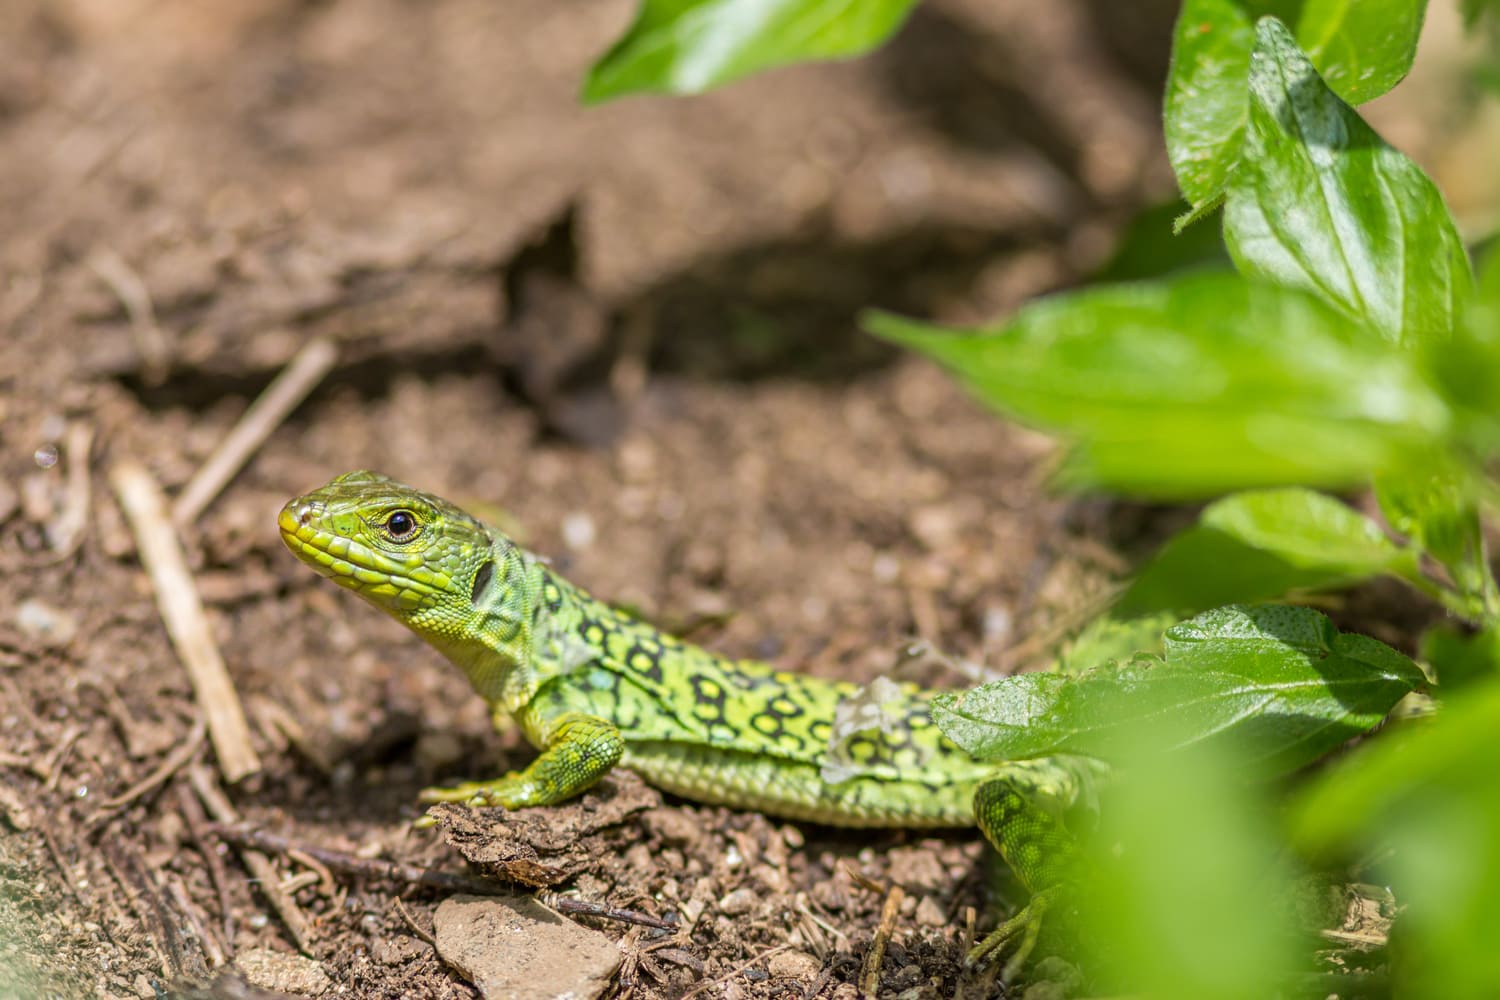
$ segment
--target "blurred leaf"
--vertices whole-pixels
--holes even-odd
[[[1425,13],[1425,0],[1218,0],[1185,0],[1177,22],[1165,99],[1165,128],[1169,155],[1183,193],[1195,208],[1208,207],[1221,195],[1239,156],[1246,116],[1246,90],[1256,19],[1264,15],[1276,16],[1292,27],[1297,40],[1335,92],[1354,105],[1371,99],[1393,88],[1410,69]]]
[[[1481,257],[1473,295],[1463,315],[1455,336],[1450,339],[1424,344],[1425,358],[1436,385],[1455,411],[1461,435],[1475,454],[1485,456],[1500,450],[1500,247],[1492,247]],[[1482,473],[1479,460],[1472,460],[1467,467],[1477,475]]]
[[[1374,875],[1391,886],[1404,907],[1395,934],[1400,948],[1395,965],[1399,996],[1484,997],[1500,995],[1500,912],[1493,903],[1500,895],[1500,683],[1492,682],[1447,700],[1435,718],[1410,722],[1366,745],[1322,774],[1293,800],[1287,818],[1293,844],[1309,856],[1328,860],[1376,853],[1380,860]]]
[[[1466,30],[1473,30],[1482,18],[1500,16],[1500,0],[1461,0],[1461,10]]]
[[[1393,528],[1445,567],[1461,595],[1468,603],[1467,616],[1475,620],[1494,613],[1496,605],[1496,585],[1488,565],[1475,484],[1471,475],[1451,464],[1425,466],[1414,464],[1378,478],[1375,491],[1383,513]]]
[[[1216,227],[1196,226],[1174,235],[1174,223],[1189,207],[1181,200],[1154,206],[1138,214],[1129,224],[1109,261],[1091,279],[1092,283],[1132,281],[1161,277],[1192,269],[1218,268],[1227,270],[1233,265],[1220,232]]]
[[[642,0],[637,18],[622,38],[591,68],[584,89],[584,101],[594,103],[637,92],[697,93],[759,71],[793,62],[858,56],[878,46],[899,28],[917,0]]]
[[[1449,334],[1473,284],[1468,257],[1439,191],[1414,163],[1381,140],[1352,109],[1327,88],[1284,25],[1269,17],[1258,22],[1249,76],[1249,122],[1239,163],[1228,186],[1223,231],[1231,253],[1244,273],[1319,293],[1393,339]]]
[[[1500,632],[1491,627],[1469,635],[1451,626],[1439,625],[1422,634],[1419,653],[1421,658],[1431,666],[1445,695],[1480,681],[1490,681],[1500,674]]]
[[[1081,942],[1100,942],[1101,977],[1109,995],[1186,998],[1206,997],[1254,1000],[1282,995],[1293,967],[1291,905],[1293,887],[1263,790],[1247,784],[1241,763],[1223,747],[1199,747],[1198,752],[1165,757],[1151,753],[1152,736],[1142,733],[1103,797],[1099,831],[1087,839],[1079,867],[1083,886],[1076,901]]]
[[[1209,741],[1231,743],[1242,757],[1273,772],[1295,769],[1377,724],[1401,697],[1426,681],[1410,659],[1372,638],[1338,632],[1325,616],[1305,607],[1222,607],[1175,626],[1165,632],[1165,662],[1142,659],[1072,677],[1052,673],[1024,674],[997,680],[966,692],[943,693],[933,700],[933,717],[947,737],[979,759],[1021,759],[1065,752],[1110,758],[1122,745],[1123,736],[1149,725],[1162,745],[1176,749]]]
[[[1191,613],[1224,604],[1277,598],[1292,592],[1325,589],[1351,584],[1385,572],[1418,573],[1416,555],[1395,545],[1375,522],[1329,496],[1299,487],[1239,493],[1206,506],[1197,524],[1172,538],[1139,574],[1116,606],[1116,613],[1125,616],[1166,609]]]
[[[1075,637],[1067,643],[1059,655],[1055,668],[1063,674],[1077,674],[1116,661],[1128,660],[1139,653],[1159,655],[1162,649],[1162,634],[1181,619],[1176,613],[1149,613],[1135,617],[1111,614],[1094,619]]]
[[[1183,275],[1156,283],[1090,289],[1032,302],[1004,326],[961,334],[883,313],[867,313],[862,325],[878,336],[920,351],[951,369],[985,402],[1023,422],[1058,432],[1075,442],[1062,473],[1067,485],[1170,498],[1198,497],[1251,487],[1293,484],[1340,486],[1362,484],[1373,474],[1446,445],[1448,410],[1408,357],[1310,295],[1212,273]]]

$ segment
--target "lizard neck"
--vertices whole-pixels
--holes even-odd
[[[481,569],[472,597],[472,613],[456,635],[431,637],[430,641],[464,672],[477,692],[491,704],[514,712],[525,706],[544,678],[537,676],[536,650],[538,618],[545,612],[544,583],[550,574],[536,557],[503,538],[493,544],[488,575]]]

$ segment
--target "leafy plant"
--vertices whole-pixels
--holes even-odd
[[[899,28],[917,0],[643,0],[635,22],[591,69],[584,87],[584,100],[598,102],[637,92],[697,93],[759,71],[797,61],[854,57],[875,48]]]
[[[1162,498],[1196,498],[1242,490],[1207,507],[1196,526],[1172,541],[1127,590],[1117,612],[1127,616],[1165,608],[1188,614],[1214,605],[1348,585],[1382,574],[1400,578],[1474,624],[1491,625],[1500,609],[1478,518],[1487,457],[1494,452],[1495,291],[1490,280],[1476,288],[1466,253],[1437,190],[1417,166],[1385,143],[1325,84],[1288,29],[1269,17],[1255,25],[1235,168],[1224,180],[1224,234],[1239,273],[1197,274],[1060,295],[1032,304],[1002,326],[957,334],[881,313],[865,321],[872,332],[925,353],[954,370],[982,399],[1022,421],[1054,431],[1070,444],[1059,475],[1065,485]],[[1306,487],[1373,488],[1394,539],[1379,523]]]
[[[1222,243],[1235,270],[1201,265],[1217,256],[1200,238],[1166,255],[1187,268],[1158,278],[1121,256],[1106,271],[1117,282],[1043,298],[995,326],[957,331],[878,312],[865,317],[868,331],[934,358],[1000,413],[1056,435],[1064,445],[1059,484],[1155,499],[1212,501],[1134,577],[1111,610],[1059,654],[1061,672],[1005,678],[934,704],[943,731],[977,756],[1009,759],[1071,752],[1120,759],[1126,777],[1089,858],[1091,892],[1077,900],[1077,916],[1113,953],[1105,961],[1128,991],[1157,996],[1262,996],[1282,988],[1296,964],[1286,928],[1298,886],[1287,845],[1310,864],[1355,866],[1396,887],[1406,935],[1388,984],[1407,995],[1488,996],[1500,991],[1493,901],[1500,886],[1500,592],[1489,564],[1481,515],[1500,495],[1490,471],[1500,447],[1500,254],[1476,274],[1439,191],[1421,169],[1379,137],[1352,107],[1392,89],[1412,66],[1426,0],[1183,0],[1164,101],[1167,150],[1187,205],[1177,230],[1222,211]],[[645,0],[636,24],[592,71],[586,95],[596,101],[638,90],[694,91],[790,60],[856,55],[890,35],[910,10],[911,0],[852,5],[826,0]],[[1435,626],[1417,641],[1442,705],[1363,744],[1295,792],[1280,833],[1267,786],[1244,777],[1300,767],[1377,725],[1405,695],[1428,688],[1421,670],[1387,645],[1337,630],[1309,608],[1239,606],[1351,586],[1378,576],[1399,580],[1439,604],[1460,623]],[[1464,0],[1471,27],[1494,3]],[[1320,490],[1357,491],[1364,509]]]
[[[1388,46],[1359,46],[1360,57],[1385,60],[1365,74],[1350,74],[1348,37],[1304,52],[1316,5],[1298,6],[1297,32],[1269,17],[1245,31],[1246,4],[1187,2],[1179,23],[1167,117],[1169,145],[1195,219],[1223,203],[1223,234],[1238,274],[1191,275],[1065,294],[1032,304],[1002,326],[954,333],[880,313],[868,317],[870,331],[938,359],[996,409],[1057,434],[1068,444],[1059,479],[1066,485],[1162,498],[1218,497],[1135,578],[1113,610],[1120,619],[1166,610],[1188,614],[1232,601],[1273,599],[1389,575],[1416,588],[1479,631],[1436,628],[1420,642],[1424,657],[1448,687],[1442,712],[1364,747],[1297,795],[1289,842],[1312,862],[1351,862],[1378,850],[1373,877],[1390,882],[1409,907],[1392,985],[1412,995],[1486,996],[1500,987],[1492,943],[1498,928],[1485,903],[1500,883],[1500,725],[1500,603],[1485,547],[1480,509],[1498,495],[1489,475],[1500,399],[1500,268],[1487,266],[1477,280],[1438,190],[1417,166],[1381,140],[1339,95],[1362,99],[1398,80],[1409,64],[1408,20],[1389,20]],[[1174,630],[1167,631],[1161,681],[1137,685],[1134,664],[1067,679],[1007,679],[948,703],[940,717],[947,733],[980,751],[1099,753],[1101,736],[1176,709],[1180,726],[1216,733],[1241,689],[1251,702],[1263,682],[1223,680],[1212,698],[1184,695],[1199,678],[1174,661]],[[1166,793],[1175,764],[1157,755],[1126,786],[1126,797],[1158,822],[1134,833],[1144,848],[1133,863],[1093,859],[1118,876],[1082,908],[1110,914],[1098,927],[1160,925],[1207,900],[1179,875],[1199,863],[1210,831],[1198,815],[1205,784]],[[1184,990],[1184,976],[1153,959],[1142,940],[1116,963],[1132,986]],[[1240,852],[1264,850],[1264,808],[1233,794],[1224,808],[1251,809],[1253,835],[1219,831]],[[1371,489],[1385,524],[1309,487]],[[1232,675],[1235,653],[1220,649],[1198,668]],[[1219,761],[1226,776],[1252,759],[1242,748]],[[1377,16],[1389,5],[1325,5]],[[1043,695],[1027,702],[1015,696],[1033,686]],[[1238,48],[1253,36],[1241,75]],[[1033,718],[1017,717],[1016,704],[1039,710]]]

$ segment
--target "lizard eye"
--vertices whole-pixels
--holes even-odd
[[[409,510],[396,510],[389,515],[384,525],[387,534],[393,541],[400,542],[410,541],[418,532],[419,524],[416,518]]]

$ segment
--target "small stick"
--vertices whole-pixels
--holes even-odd
[[[684,994],[679,1000],[687,1000],[715,986],[728,982],[748,969],[772,956],[790,948],[790,944],[782,944],[766,951],[737,967],[726,974],[713,980],[701,984]]]
[[[182,957],[175,940],[168,941],[168,933],[156,908],[147,908],[147,897],[150,887],[130,877],[139,875],[138,870],[127,871],[128,865],[119,842],[107,840],[101,844],[101,857],[105,868],[122,890],[139,926],[145,933],[158,959],[163,976],[170,980],[180,974],[182,969]]]
[[[884,901],[876,933],[866,954],[860,977],[860,990],[863,997],[872,998],[877,996],[881,971],[887,948],[901,904],[906,896],[901,886],[892,886]]]
[[[179,879],[172,878],[166,881],[168,893],[176,907],[185,917],[193,934],[197,939],[211,970],[226,964],[226,958],[222,949],[199,917],[197,910],[182,883]]]
[[[360,857],[350,853],[296,843],[283,836],[241,825],[221,823],[209,826],[208,832],[230,843],[296,858],[301,855],[333,870],[367,878],[417,884],[448,891],[480,895],[515,895],[514,890],[490,880],[428,869],[404,863]],[[677,923],[632,910],[612,907],[547,892],[536,892],[535,896],[542,904],[563,913],[592,916],[664,930],[678,930]]]
[[[336,894],[337,885],[328,867],[302,849],[291,849],[286,852],[286,856],[307,868],[315,875],[315,879],[324,895],[331,898]]]
[[[392,899],[393,908],[408,927],[417,937],[436,949],[436,943],[435,936],[421,927],[406,909],[399,896]]]
[[[44,786],[47,791],[54,791],[60,783],[63,773],[63,767],[74,746],[85,730],[82,725],[75,725],[66,731],[44,766],[49,774]]]
[[[208,823],[202,803],[187,786],[178,786],[180,808],[195,847],[204,861],[210,880],[217,894],[224,943],[229,952],[229,957],[233,957],[235,930],[232,905],[229,896],[228,881],[222,856],[207,839]]]
[[[44,842],[53,861],[62,876],[64,885],[75,901],[81,906],[85,905],[77,887],[74,883],[74,875],[64,857],[47,820],[44,817],[39,826]]]
[[[92,426],[83,422],[75,422],[68,428],[65,446],[67,458],[67,474],[65,498],[61,511],[45,528],[47,540],[54,553],[52,561],[59,562],[71,556],[80,546],[88,528],[92,494],[90,455],[94,431]]]
[[[166,756],[151,774],[120,794],[104,801],[101,806],[101,815],[114,812],[153,790],[165,782],[191,759],[198,750],[206,734],[206,725],[200,717],[195,723],[186,740]]]
[[[167,372],[170,362],[171,347],[168,337],[158,324],[149,292],[144,282],[117,252],[106,246],[100,246],[89,256],[87,263],[96,274],[114,293],[125,307],[142,361],[142,376],[146,382],[152,384],[160,382]]]
[[[174,528],[166,515],[164,498],[150,473],[140,464],[128,460],[116,465],[110,479],[134,532],[141,558],[154,586],[159,609],[203,710],[223,779],[232,784],[262,768],[252,745],[244,712],[206,618]]]
[[[495,882],[381,859],[366,859],[353,854],[293,842],[288,838],[231,821],[221,822],[209,826],[206,832],[236,846],[287,855],[294,851],[316,860],[331,869],[362,877],[423,885],[449,891],[480,895],[512,895],[511,890]]]
[[[675,931],[680,929],[675,921],[654,917],[640,912],[561,895],[545,890],[539,890],[534,894],[540,903],[562,913],[595,917],[645,926],[653,929]]]
[[[337,349],[331,341],[320,337],[308,342],[247,409],[239,421],[190,481],[174,503],[173,518],[179,526],[190,525],[209,506],[227,484],[271,434],[331,370],[337,359]]]
[[[9,767],[25,770],[44,782],[50,778],[51,772],[45,763],[36,759],[0,750],[0,767]]]
[[[244,848],[240,851],[241,859],[262,893],[276,911],[300,951],[312,958],[308,922],[294,900],[281,890],[277,873],[268,857],[256,850]],[[210,815],[220,824],[237,824],[240,818],[217,785],[208,769],[200,765],[188,768],[188,778]]]

